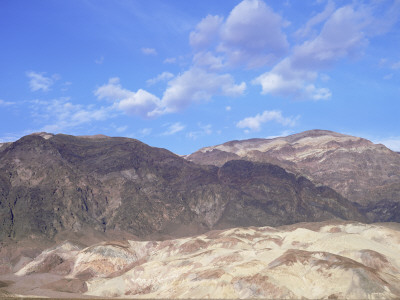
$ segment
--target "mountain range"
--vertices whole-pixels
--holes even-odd
[[[191,155],[185,159],[166,150],[152,147],[134,139],[100,136],[73,136],[42,133],[26,136],[1,148],[0,156],[0,215],[1,233],[2,237],[19,238],[34,235],[52,238],[62,231],[78,231],[89,228],[100,231],[115,230],[126,231],[139,237],[166,235],[178,236],[204,232],[208,230],[230,228],[240,226],[276,226],[306,221],[320,221],[334,218],[367,221],[365,214],[358,209],[356,205],[329,187],[315,184],[305,177],[268,162],[244,160],[231,160],[219,166],[208,165],[191,162]]]
[[[330,187],[349,200],[357,204],[360,209],[367,214],[370,220],[377,221],[391,221],[400,222],[400,158],[399,153],[392,151],[381,144],[375,144],[365,139],[324,130],[312,130],[284,137],[269,139],[254,139],[238,141],[231,141],[220,145],[203,148],[185,158],[198,164],[209,164],[220,166],[230,160],[246,160],[256,162],[265,162],[278,165],[293,173],[305,176],[316,184],[321,184]]]
[[[221,298],[297,298],[301,297],[322,298],[399,297],[400,261],[398,257],[399,223],[365,224],[377,222],[400,222],[400,154],[365,139],[323,130],[313,130],[285,137],[232,141],[219,145],[206,147],[183,157],[164,149],[152,147],[135,139],[100,135],[84,136],[44,133],[31,134],[13,142],[0,144],[0,296],[29,295],[57,297],[72,295],[111,297],[117,296],[187,298],[217,296]],[[171,272],[171,280],[154,282],[153,278]],[[317,277],[322,280],[319,288],[312,283]],[[308,280],[306,285],[299,284],[303,277]],[[349,286],[343,278],[354,279]]]

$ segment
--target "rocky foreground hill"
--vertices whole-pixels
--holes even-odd
[[[60,134],[56,135],[42,133],[26,136],[0,149],[0,237],[17,239],[33,236],[52,238],[64,231],[78,232],[90,229],[104,232],[112,230],[124,231],[139,237],[153,237],[160,235],[180,236],[204,232],[208,230],[247,226],[276,226],[306,221],[320,221],[334,218],[363,221],[367,220],[355,205],[327,186],[317,186],[303,176],[295,175],[274,164],[239,160],[230,161],[219,167],[194,164],[164,149],[151,147],[137,140],[125,138],[113,138],[102,136],[78,137]]]
[[[198,236],[161,241],[137,241],[133,240],[107,241],[90,245],[67,241],[45,250],[31,258],[24,256],[14,262],[12,275],[0,275],[0,296],[10,296],[81,297],[159,298],[184,299],[195,298],[256,299],[398,299],[400,295],[400,227],[393,224],[367,225],[359,223],[338,222],[306,223],[276,228],[262,227],[236,228],[209,232]]]
[[[206,147],[186,157],[190,161],[200,164],[207,164],[220,166],[229,161],[236,160],[246,160],[256,162],[265,162],[278,165],[296,174],[302,174],[314,182],[325,185],[330,187],[351,201],[357,203],[362,211],[366,212],[371,220],[378,221],[391,221],[400,222],[400,155],[380,144],[375,144],[365,139],[324,130],[312,130],[288,136],[269,139],[254,139],[228,142],[221,145]]]

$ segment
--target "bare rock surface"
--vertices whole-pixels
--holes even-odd
[[[182,236],[202,233],[211,229],[220,229],[241,226],[276,226],[304,221],[321,221],[335,218],[364,221],[365,217],[356,206],[328,187],[316,186],[306,178],[292,174],[280,167],[271,164],[245,161],[230,161],[221,167],[196,165],[164,149],[151,147],[135,139],[106,137],[102,135],[78,137],[60,134],[39,133],[23,137],[0,151],[0,237],[19,240],[32,237],[54,238],[65,232],[77,233],[89,230],[101,232],[122,231],[140,237],[156,237],[161,235]]]
[[[312,130],[288,136],[269,139],[253,139],[228,142],[217,146],[205,147],[185,158],[199,164],[208,164],[220,166],[231,160],[243,159],[252,161],[265,162],[276,164],[295,173],[305,175],[314,182],[329,186],[350,200],[367,207],[366,211],[371,212],[371,218],[375,221],[400,221],[400,215],[391,211],[400,211],[400,156],[383,145],[373,143],[365,139],[324,130]]]
[[[271,227],[251,227],[212,231],[197,236],[161,241],[109,241],[99,243],[83,248],[70,242],[65,242],[45,250],[14,274],[0,276],[0,292],[5,294],[59,297],[79,297],[159,298],[182,299],[196,298],[247,299],[261,298],[266,299],[327,299],[392,299],[400,297],[400,230],[394,226],[337,221],[328,221],[317,223],[302,223],[275,228]],[[54,260],[55,255],[71,266],[67,273],[59,275],[60,260]]]

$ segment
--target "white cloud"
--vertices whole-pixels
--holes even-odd
[[[272,70],[261,75],[251,82],[254,84],[260,84],[262,87],[262,94],[270,94],[280,96],[293,97],[299,99],[324,100],[331,98],[331,91],[326,88],[318,88],[313,84],[309,83],[317,78],[317,72],[303,69],[296,69],[291,66],[291,60],[287,58],[275,66]]]
[[[141,48],[142,53],[146,55],[157,55],[157,53],[156,49],[152,48]]]
[[[166,58],[164,61],[164,63],[171,64],[176,63],[176,58],[172,57],[173,58]]]
[[[301,45],[294,48],[294,53],[291,59],[293,68],[306,68],[319,69],[329,66],[341,58],[356,55],[359,51],[361,47],[367,44],[367,40],[363,29],[369,24],[369,15],[363,10],[356,11],[352,6],[345,6],[336,10],[328,19],[325,23],[319,35],[314,39],[305,42]]]
[[[161,99],[154,95],[142,89],[135,92],[126,89],[121,86],[118,78],[111,78],[108,83],[97,88],[93,93],[100,99],[105,99],[114,103],[113,107],[126,113],[132,115],[138,115],[146,118],[179,111],[185,108],[189,105],[194,102],[208,101],[213,95],[222,95],[234,97],[243,94],[247,85],[243,82],[240,84],[235,84],[232,76],[228,74],[222,74],[210,73],[198,68],[193,68],[167,82],[168,86]]]
[[[313,38],[307,40],[301,44],[294,47],[291,55],[287,57],[277,64],[272,70],[265,73],[253,80],[253,84],[260,84],[262,87],[262,93],[297,98],[303,98],[315,100],[328,99],[332,96],[331,91],[327,88],[316,87],[314,83],[319,77],[317,73],[331,66],[337,61],[346,57],[352,57],[359,54],[361,49],[368,43],[366,32],[371,24],[371,18],[370,11],[361,6],[357,8],[350,5],[338,8],[332,13],[333,5],[329,3],[322,13],[311,19],[307,25],[297,34],[306,35],[311,28],[316,24],[321,22],[326,19],[319,34]]]
[[[29,84],[31,91],[36,91],[41,90],[45,92],[48,91],[53,84],[54,83],[54,79],[44,76],[44,73],[37,73],[33,71],[28,71],[30,72],[26,72],[27,77],[30,78]]]
[[[105,99],[111,101],[120,100],[126,98],[130,96],[132,92],[121,87],[120,81],[118,77],[113,77],[115,78],[110,78],[107,84],[101,86],[95,90],[94,94],[100,99]]]
[[[90,105],[86,106],[70,102],[69,98],[62,98],[49,101],[43,101],[37,100],[31,101],[32,105],[32,114],[38,123],[46,122],[47,124],[40,129],[41,131],[54,132],[60,132],[66,130],[64,129],[72,128],[95,121],[102,121],[107,119],[113,117],[112,111],[112,107],[104,107],[96,108]]]
[[[116,104],[116,107],[120,110],[124,111],[126,114],[133,115],[139,115],[145,117],[150,117],[153,111],[159,107],[160,103],[160,99],[152,94],[144,90],[140,89],[135,93],[133,91],[130,96],[121,100],[121,101]]]
[[[190,33],[190,44],[195,51],[194,60],[195,64],[201,66],[209,66],[211,70],[217,70],[223,67],[234,66],[245,66],[249,68],[254,68],[273,63],[284,54],[287,52],[289,45],[282,30],[286,23],[283,19],[261,0],[244,0],[233,8],[226,20],[222,17],[217,15],[213,16],[209,15],[201,20],[197,25],[195,30]]]
[[[183,130],[186,126],[180,123],[181,122],[176,122],[176,123],[169,125],[168,129],[163,133],[161,134],[166,136],[175,134]]]
[[[289,45],[285,35],[281,30],[286,25],[281,16],[277,14],[261,0],[244,0],[234,8],[221,28],[221,42],[217,50],[227,55],[227,59],[231,65],[245,65],[249,68],[253,68],[262,66],[266,64],[274,63],[280,57],[287,52]]]
[[[221,26],[223,21],[223,17],[208,15],[199,22],[196,27],[195,31],[191,32],[189,37],[190,45],[194,48],[199,49],[203,49],[209,47],[212,43],[216,41]]]
[[[244,65],[248,67],[257,67],[274,61],[288,50],[288,43],[282,29],[285,25],[285,21],[261,0],[244,0],[232,10],[226,21],[220,16],[209,15],[200,21],[194,31],[190,33],[189,41],[194,50],[192,65],[185,71],[175,77],[169,72],[165,72],[147,81],[148,85],[152,85],[162,80],[169,80],[167,87],[162,96],[158,97],[142,89],[135,92],[122,88],[117,78],[110,79],[109,83],[99,87],[94,94],[100,99],[107,99],[114,102],[114,107],[127,113],[144,117],[155,117],[163,114],[172,113],[183,110],[192,103],[209,101],[213,96],[223,96],[234,97],[243,95],[247,87],[245,82],[236,83],[232,75],[228,73],[223,73],[219,71],[227,66]],[[141,48],[145,54],[157,54],[154,48]],[[163,62],[168,63],[176,62],[175,58],[168,58]]]
[[[252,117],[248,117],[238,122],[236,125],[239,128],[248,128],[253,131],[258,131],[261,129],[261,125],[264,123],[273,121],[285,126],[294,126],[296,123],[297,118],[289,117],[283,117],[281,111],[275,110],[270,111],[266,110],[261,114],[257,114],[256,116]]]
[[[199,68],[193,68],[176,77],[168,83],[168,87],[164,93],[162,100],[162,110],[158,113],[164,113],[175,112],[183,109],[193,102],[208,101],[214,95],[221,95],[234,97],[242,95],[246,88],[246,84],[243,82],[239,84],[235,84],[233,77],[229,74],[223,74],[211,73]]]
[[[122,87],[118,78],[111,78],[108,83],[97,88],[94,93],[100,100],[104,99],[113,103],[113,108],[124,112],[129,115],[138,115],[145,118],[154,117],[164,114],[176,112],[182,110],[192,103],[206,101],[210,100],[213,95],[222,95],[234,97],[243,94],[247,85],[243,82],[240,84],[235,84],[232,76],[228,74],[223,74],[209,73],[201,69],[194,68],[189,70],[169,81],[168,86],[161,99],[145,90],[140,89],[136,92],[131,91]],[[162,77],[170,77],[169,73],[163,73],[155,79],[160,81]]]
[[[226,111],[231,111],[232,107],[231,106],[227,106],[225,107]]]
[[[223,60],[225,59],[221,56],[215,56],[212,52],[208,51],[206,52],[199,52],[194,55],[193,60],[194,65],[201,67],[205,67],[212,71],[216,71],[221,69],[225,66]]]
[[[1,99],[0,100],[0,106],[6,107],[7,106],[11,106],[16,104],[16,102],[5,101]]]
[[[313,27],[323,22],[329,17],[331,16],[335,9],[335,5],[333,1],[329,0],[324,10],[313,17],[302,27],[295,32],[295,36],[299,38],[302,38],[315,34],[315,30],[313,30]]]
[[[330,90],[327,88],[317,88],[312,84],[306,85],[304,90],[306,94],[310,98],[317,101],[320,100],[326,100],[330,98],[331,98],[332,94]]]
[[[149,85],[153,85],[161,81],[164,81],[172,78],[175,76],[172,73],[168,72],[164,72],[158,75],[154,78],[148,80],[145,82]]]
[[[151,113],[160,106],[160,99],[152,94],[144,90],[140,89],[136,92],[131,91],[123,88],[119,82],[119,78],[111,78],[108,83],[96,89],[93,93],[100,99],[104,99],[114,102],[114,108],[122,111],[127,114],[132,115],[138,115],[144,117],[150,117]]]

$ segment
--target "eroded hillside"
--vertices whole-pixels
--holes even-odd
[[[142,298],[265,298],[271,299],[284,298],[290,299],[309,298],[384,299],[400,297],[400,231],[387,225],[367,225],[359,223],[327,222],[323,223],[306,223],[277,228],[267,227],[234,228],[227,230],[213,231],[195,237],[160,241],[136,241],[130,240],[98,243],[87,247],[67,241],[42,252],[35,258],[20,265],[13,276],[1,276],[0,280],[8,282],[8,286],[2,289],[3,293],[60,297],[83,295],[88,296]]]

